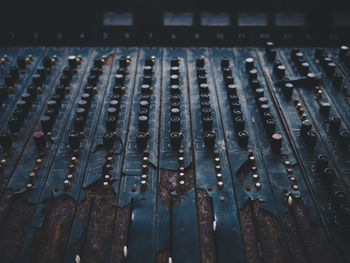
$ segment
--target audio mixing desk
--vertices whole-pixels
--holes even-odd
[[[23,47],[0,47],[0,86],[0,262],[54,262],[211,263],[350,262],[350,53],[347,46],[336,48],[302,48],[280,47],[269,41],[265,47],[192,47]]]

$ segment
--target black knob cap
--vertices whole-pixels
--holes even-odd
[[[237,134],[238,145],[242,147],[244,147],[248,145],[248,143],[249,137],[248,132],[244,131],[239,131]]]
[[[137,147],[142,151],[146,148],[147,144],[147,134],[143,132],[138,132],[136,135],[136,139]]]
[[[241,111],[242,110],[237,109],[233,109],[232,112],[232,114],[233,118],[240,117],[244,116],[243,115]]]
[[[212,112],[211,109],[212,108],[202,108],[201,111],[202,117],[211,117]]]
[[[31,85],[27,87],[27,91],[30,95],[31,96],[31,100],[34,100],[36,98],[37,94],[37,87]]]
[[[227,86],[227,91],[228,95],[232,95],[230,94],[236,95],[237,93],[238,86],[233,84],[231,84]]]
[[[117,122],[115,117],[113,116],[108,116],[106,119],[106,127],[107,131],[112,132],[114,132],[116,130],[117,126]]]
[[[179,85],[179,76],[177,75],[171,75],[170,78],[170,85]]]
[[[231,68],[227,67],[223,67],[225,68],[222,68],[222,70],[224,78],[230,76],[232,76],[232,72]]]
[[[212,130],[213,126],[213,120],[211,116],[205,116],[207,117],[202,117],[202,122],[204,131],[207,131]]]
[[[231,76],[225,76],[224,80],[226,88],[229,84],[230,85],[234,84],[234,78]]]
[[[144,100],[143,100],[141,101],[140,102],[140,108],[144,108],[149,109],[149,102]]]
[[[236,117],[234,120],[234,127],[236,131],[240,131],[244,130],[245,124],[245,122],[243,118],[241,117]]]
[[[143,116],[141,115],[146,116],[148,117],[149,116],[149,112],[147,108],[140,108],[139,112],[139,116]]]
[[[174,116],[170,117],[170,128],[171,132],[180,132],[181,126],[181,118],[178,116]]]
[[[18,68],[22,70],[26,68],[26,64],[25,59],[23,56],[19,56],[18,58],[17,56],[17,64]]]
[[[335,72],[336,68],[336,64],[333,62],[331,62],[327,64],[326,69],[325,69],[328,76],[333,76],[333,75]]]
[[[45,115],[41,117],[40,120],[42,130],[46,133],[51,132],[53,124],[53,123],[52,119],[48,116],[45,116]]]
[[[276,129],[276,121],[273,119],[267,119],[265,122],[265,124],[266,130],[269,136],[273,136],[271,135],[274,134]]]
[[[151,86],[152,84],[152,76],[144,76],[143,79],[143,84],[146,84]]]
[[[245,68],[247,72],[248,72],[254,68],[254,59],[252,58],[247,58],[245,61]]]
[[[72,149],[78,149],[80,145],[80,137],[78,132],[74,131],[72,132],[68,135],[68,140],[69,144]]]
[[[287,99],[291,99],[293,93],[294,85],[291,83],[285,83],[285,85],[283,87],[282,91],[284,95],[285,98]]]
[[[92,67],[90,70],[90,75],[92,75],[96,77],[98,77],[100,74],[101,73],[99,68],[97,67]]]
[[[114,144],[113,133],[109,132],[105,132],[107,133],[104,133],[103,138],[103,145],[106,150],[109,150],[113,148]]]
[[[201,94],[204,93],[208,93],[209,91],[209,89],[208,84],[204,83],[203,83],[199,85],[199,91]]]
[[[38,74],[39,74],[42,80],[45,80],[46,78],[46,74],[47,72],[45,67],[39,66],[36,71],[37,73]]]
[[[122,86],[124,85],[125,79],[124,75],[120,74],[116,74],[115,77],[115,85]]]
[[[268,99],[265,97],[261,97],[259,98],[258,98],[257,102],[259,106],[263,105],[264,104],[268,104]]]
[[[126,68],[128,64],[127,59],[127,57],[123,56],[121,58],[120,56],[119,62],[119,66],[123,68]]]
[[[77,68],[77,61],[76,56],[72,55],[68,57],[68,63],[69,67],[73,69],[73,68]]]
[[[320,102],[319,111],[319,112],[321,115],[326,117],[329,116],[330,110],[330,103],[328,102]]]
[[[198,86],[200,86],[202,84],[207,84],[207,77],[205,76],[198,76],[197,80],[198,82]]]
[[[197,67],[196,69],[197,75],[197,77],[201,76],[205,76],[206,75],[206,71],[205,68],[201,67]]]
[[[270,105],[268,104],[262,104],[262,106],[261,104],[259,108],[261,116],[263,116],[265,113],[270,111]]]
[[[203,68],[205,64],[205,60],[204,56],[201,56],[197,58],[196,61],[196,67]]]
[[[30,102],[27,102],[22,100],[18,100],[16,104],[17,108],[22,110],[26,116],[28,113],[28,112],[30,109],[32,105]]]
[[[321,172],[326,168],[327,168],[329,160],[329,158],[327,156],[323,155],[319,155],[317,158],[315,167],[317,172]]]
[[[307,75],[309,72],[310,67],[309,63],[305,62],[301,63],[299,70],[302,76],[303,75]]]
[[[14,81],[17,81],[19,78],[19,72],[18,68],[14,67],[16,66],[11,66],[9,70],[10,75],[13,77]]]
[[[280,79],[284,78],[286,69],[287,68],[283,65],[279,65],[277,68],[275,74],[276,72],[276,76],[279,80]]]
[[[22,109],[18,109],[18,108],[13,112],[13,116],[17,118],[20,124],[22,123],[26,114],[24,113]]]
[[[77,108],[76,113],[78,116],[82,116],[85,120],[86,119],[88,112],[83,108]]]
[[[170,96],[170,102],[173,103],[179,103],[180,101],[180,95],[176,94],[174,94]]]
[[[69,86],[70,81],[70,77],[65,75],[64,75],[60,77],[60,84],[62,84],[64,86]]]
[[[171,132],[170,137],[170,143],[171,147],[175,150],[179,149],[179,148],[181,144],[182,134],[178,132]]]
[[[349,48],[348,46],[342,45],[339,50],[339,56],[341,57],[345,57],[347,55]]]
[[[94,75],[91,75],[91,74],[87,77],[88,83],[88,85],[92,86],[96,86],[98,78]]]
[[[102,62],[101,58],[97,57],[95,57],[94,60],[94,67],[101,68],[102,66]]]
[[[69,82],[72,78],[72,69],[68,67],[64,67],[62,71],[62,75],[67,77],[68,79],[69,77]]]
[[[145,66],[153,66],[155,63],[155,57],[151,56],[153,57],[147,57],[145,60]]]
[[[204,135],[204,142],[206,147],[209,148],[213,148],[215,144],[216,134],[214,131],[206,131]]]
[[[34,141],[34,142],[38,150],[38,151],[42,151],[45,148],[46,144],[46,139],[44,133],[41,131],[36,131],[36,133],[35,131],[33,135]]]
[[[148,123],[148,117],[143,115],[141,116],[139,116],[138,121],[139,119],[138,125],[139,131],[146,132],[147,132],[149,128]]]
[[[152,75],[153,73],[153,71],[152,66],[145,66],[143,69],[144,75]]]
[[[170,69],[170,74],[173,75],[179,75],[180,73],[179,67],[175,66],[172,66]]]
[[[304,120],[301,125],[300,132],[300,133],[302,136],[306,136],[308,133],[309,132],[311,131],[312,127],[312,123],[308,120]]]
[[[223,57],[221,60],[221,67],[222,69],[230,66],[230,62],[228,58],[227,57]]]
[[[179,58],[175,57],[173,57],[170,62],[170,65],[173,67],[174,66],[178,67],[179,65]]]
[[[43,64],[45,68],[51,68],[52,66],[52,61],[50,57],[46,56],[43,58]]]
[[[170,88],[170,93],[173,94],[180,94],[181,90],[180,86],[176,84],[177,85],[171,85]]]
[[[181,108],[171,108],[170,113],[171,117],[174,116],[179,116],[180,118],[180,112],[181,114],[180,109]]]
[[[59,108],[56,101],[50,100],[47,102],[47,106],[49,110],[50,109],[54,111],[54,112],[56,116],[59,110]]]
[[[21,124],[21,121],[15,116],[13,116],[8,119],[8,126],[11,133],[15,133],[19,132]]]
[[[5,85],[8,87],[14,86],[15,82],[15,80],[13,76],[9,74],[8,73],[5,77]]]
[[[271,146],[271,150],[274,152],[280,152],[282,145],[282,135],[277,133],[276,133],[272,135]]]
[[[77,115],[76,117],[75,115],[74,124],[74,130],[78,132],[82,132],[84,129],[85,124],[85,120],[83,116]]]
[[[254,80],[252,79],[257,79],[257,70],[255,69],[251,69],[248,74],[249,80],[250,81]]]
[[[0,135],[0,143],[4,151],[6,151],[10,150],[10,149],[12,145],[12,140],[10,136],[7,132],[1,132]]]
[[[107,110],[107,116],[114,116],[117,120],[118,116],[118,109],[117,109],[113,107],[109,107]]]

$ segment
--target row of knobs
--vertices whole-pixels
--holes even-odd
[[[237,96],[237,92],[238,86],[234,84],[234,80],[231,67],[230,69],[230,62],[228,58],[224,57],[221,61],[221,69],[223,74],[224,82],[226,90],[232,116],[235,130],[237,134],[238,144],[242,147],[248,146],[248,141],[249,137],[248,132],[244,130],[245,126],[245,120],[244,120],[240,102],[239,101],[239,97]]]
[[[60,79],[65,78],[70,80],[63,85],[62,83],[55,86],[55,93],[47,102],[46,109],[43,116],[40,118],[41,130],[34,133],[33,135],[36,146],[39,152],[40,152],[45,148],[46,144],[46,137],[50,135],[58,114],[61,108],[64,99],[66,94],[69,90],[68,87],[72,79],[73,73],[74,75],[76,71],[76,67],[64,67],[62,71]],[[74,59],[76,60],[75,56],[68,56],[68,65]],[[51,65],[48,59],[46,62],[44,60],[44,64]]]
[[[170,62],[170,82],[169,80],[170,86],[170,141],[171,147],[175,150],[179,149],[181,144],[182,137],[181,128],[181,115],[180,100],[181,88],[179,85],[179,77],[180,73],[179,68],[179,60],[177,57],[173,57]]]
[[[265,90],[261,85],[258,79],[258,72],[254,64],[255,63],[253,58],[247,58],[245,61],[245,69],[248,74],[249,83],[252,90],[255,96],[256,103],[257,103],[260,114],[264,122],[264,126],[267,133],[271,139],[271,149],[275,152],[279,152],[281,148],[282,144],[282,135],[276,132],[276,121],[273,114],[270,110],[270,106],[268,100],[265,96]]]
[[[87,83],[80,98],[77,102],[77,107],[75,117],[73,123],[74,127],[74,131],[73,131],[68,135],[68,139],[69,145],[72,150],[78,149],[80,145],[81,135],[80,134],[84,131],[85,125],[87,121],[89,111],[90,111],[92,100],[96,91],[96,87],[99,77],[102,73],[102,66],[103,64],[101,58],[95,56],[94,61],[94,65],[90,69],[90,73],[87,77]],[[77,60],[74,55],[68,58],[68,64],[70,69],[74,72],[76,72],[77,66]],[[71,81],[71,76],[68,80]],[[61,84],[64,85],[61,80]]]
[[[336,220],[341,224],[346,225],[350,225],[350,206],[348,203],[347,197],[345,193],[340,191],[335,191],[333,197],[331,204],[336,213]],[[330,188],[332,187],[334,180],[337,175],[335,170],[329,166],[329,158],[325,155],[318,155],[315,166],[315,171],[319,178],[321,183]]]
[[[143,76],[142,80],[140,100],[139,107],[138,128],[138,132],[136,135],[136,139],[137,147],[142,151],[146,149],[149,135],[149,115],[151,99],[152,88],[153,78],[153,67],[155,64],[155,57],[150,57],[145,59],[145,62],[143,70]]]
[[[205,65],[205,60],[204,56],[201,56],[196,59],[196,64],[197,82],[199,91],[200,103],[201,116],[202,122],[202,127],[204,134],[204,140],[205,146],[209,148],[213,148],[215,144],[216,137],[216,133],[213,129],[213,120],[210,99],[209,87],[207,83],[207,73],[204,67]]]
[[[114,145],[114,134],[117,128],[117,123],[120,110],[121,100],[123,95],[125,91],[124,92],[125,87],[124,87],[126,75],[127,73],[128,75],[127,66],[130,62],[130,58],[123,56],[119,60],[119,68],[117,69],[117,73],[114,78],[114,86],[112,91],[112,95],[109,102],[109,107],[107,110],[107,115],[105,125],[106,123],[106,128],[107,132],[103,136],[103,145],[106,150],[112,150]]]

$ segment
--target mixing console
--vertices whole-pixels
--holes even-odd
[[[0,48],[0,232],[0,257],[2,262],[107,262],[150,263],[299,262],[350,262],[350,56],[347,45],[337,48],[282,48],[269,41],[265,47],[203,48],[69,47],[46,47]]]

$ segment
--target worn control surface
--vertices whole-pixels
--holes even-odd
[[[334,262],[350,262],[350,53],[347,46],[336,48],[285,48],[268,41],[265,48],[251,47],[224,48],[74,47],[46,47],[0,48],[0,257],[2,262],[60,262],[201,263]]]

